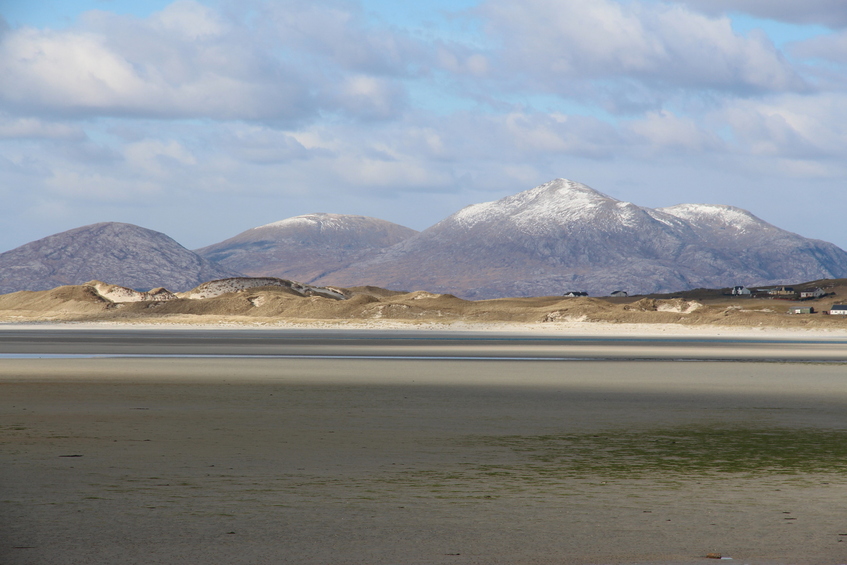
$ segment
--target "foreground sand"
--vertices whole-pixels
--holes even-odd
[[[847,389],[843,365],[760,363],[596,362],[533,362],[235,359],[4,359],[0,364],[0,564],[95,563],[703,563],[705,554],[717,551],[739,563],[847,563],[847,478],[838,445],[847,444]],[[704,430],[717,442],[698,443]]]

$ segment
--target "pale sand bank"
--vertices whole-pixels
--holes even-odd
[[[847,562],[847,472],[831,459],[847,432],[847,379],[843,366],[769,363],[579,362],[555,363],[242,359],[75,359],[71,360],[1,360],[0,365],[0,560],[2,564],[209,563],[709,563],[705,553],[720,552],[737,563],[837,564]],[[697,443],[701,430],[723,433],[713,445]]]
[[[474,332],[592,336],[693,337],[722,337],[784,339],[847,339],[847,319],[844,328],[809,328],[762,326],[749,327],[739,326],[663,324],[657,323],[615,323],[578,321],[534,323],[506,322],[456,322],[446,323],[387,320],[370,321],[360,320],[340,320],[330,321],[308,320],[279,320],[271,322],[258,322],[246,320],[222,320],[217,322],[189,320],[176,321],[164,319],[161,320],[131,323],[106,321],[92,322],[0,322],[0,330],[43,329],[53,330],[70,329],[102,329],[106,328],[137,329],[211,330],[220,329],[300,329],[307,330],[336,329],[366,331],[394,330],[430,332]]]

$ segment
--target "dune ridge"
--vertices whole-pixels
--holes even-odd
[[[698,327],[802,328],[830,330],[847,329],[847,317],[822,315],[847,294],[847,280],[816,281],[808,284],[826,287],[827,296],[802,303],[818,313],[803,315],[788,315],[787,310],[797,302],[770,299],[733,297],[716,290],[698,290],[675,294],[627,297],[573,297],[553,296],[470,301],[451,295],[421,291],[405,292],[372,287],[318,287],[284,279],[237,277],[206,282],[185,293],[173,293],[162,287],[143,292],[99,281],[60,287],[46,291],[23,291],[0,296],[0,323],[63,322],[105,322],[135,324],[224,324],[263,325],[305,324],[356,324],[377,327],[389,324],[407,327],[504,324],[552,329],[593,324],[641,324]]]

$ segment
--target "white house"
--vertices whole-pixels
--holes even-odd
[[[752,294],[751,290],[743,286],[734,286],[732,290],[732,295],[750,295]]]
[[[581,297],[588,296],[588,293],[583,291],[570,291],[565,293],[563,296],[566,297]]]
[[[831,315],[847,315],[847,305],[833,305],[828,313]]]
[[[822,289],[818,288],[814,288],[802,291],[801,290],[800,297],[802,299],[814,299],[822,297],[826,294]]]

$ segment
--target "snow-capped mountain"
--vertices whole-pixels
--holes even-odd
[[[55,234],[0,254],[0,294],[24,290],[46,290],[62,285],[81,284],[94,280],[98,280],[138,290],[145,290],[163,286],[173,291],[185,291],[209,280],[234,276],[238,273],[215,264],[186,249],[165,234],[129,224],[109,222],[90,225]]]
[[[561,178],[498,201],[472,205],[368,260],[320,277],[312,283],[345,286],[369,284],[395,289],[422,289],[434,292],[446,292],[467,298],[484,298],[559,294],[572,290],[587,291],[593,295],[604,295],[619,289],[632,293],[672,292],[689,288],[771,284],[847,276],[847,253],[830,243],[804,238],[771,225],[736,207],[707,205],[682,205],[659,209],[645,208],[609,197],[582,184]]]
[[[308,282],[336,270],[343,268],[413,236],[417,231],[390,222],[363,216],[316,213],[290,218],[248,230],[222,242],[195,250],[199,255],[230,268],[252,276],[269,276]]]
[[[700,287],[755,286],[847,277],[847,253],[832,244],[803,237],[773,226],[742,209],[720,205],[688,204],[652,209],[620,201],[573,181],[559,179],[497,201],[471,205],[422,232],[373,218],[332,214],[309,214],[257,227],[193,253],[161,233],[126,224],[110,223],[96,224],[57,234],[0,254],[0,293],[48,289],[65,284],[81,284],[95,279],[138,290],[163,286],[174,292],[187,290],[207,281],[245,274],[256,277],[278,277],[316,285],[342,287],[372,285],[398,290],[423,290],[477,299],[513,296],[560,295],[568,291],[585,291],[595,296],[622,290],[632,293],[672,292]]]

